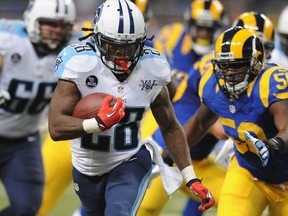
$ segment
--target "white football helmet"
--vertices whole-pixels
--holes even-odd
[[[287,26],[288,20],[288,4],[281,12],[278,20],[277,31],[279,34],[280,38],[281,48],[286,55],[288,56],[288,30]]]
[[[94,21],[94,34],[95,46],[101,57],[102,62],[116,74],[130,74],[137,63],[141,54],[142,54],[144,44],[146,37],[147,28],[144,19],[143,15],[138,7],[132,2],[128,0],[107,0],[97,9]]]
[[[58,49],[62,49],[64,45],[68,42],[71,36],[72,28],[76,18],[76,13],[75,6],[73,0],[30,0],[30,1],[23,15],[29,37],[32,43],[40,45],[43,45],[47,47],[47,49],[53,50]],[[41,22],[47,22],[55,24],[63,24],[67,30],[68,34],[64,35],[62,41],[55,41],[44,39],[41,35],[40,24],[41,26]]]

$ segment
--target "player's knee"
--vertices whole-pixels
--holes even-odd
[[[36,215],[39,208],[36,207],[32,205],[17,204],[13,204],[5,209],[1,212],[0,213],[1,215],[6,216],[14,215],[21,216],[32,216]]]

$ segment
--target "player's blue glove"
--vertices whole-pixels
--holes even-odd
[[[285,150],[285,143],[283,139],[279,137],[275,137],[270,139],[266,141],[260,140],[254,137],[247,131],[244,132],[246,138],[254,147],[258,153],[260,158],[262,162],[262,166],[266,167],[268,163],[270,158],[272,158],[277,155],[284,152]]]
[[[4,106],[6,102],[10,100],[10,96],[9,92],[8,92],[4,90],[0,90],[0,107]]]

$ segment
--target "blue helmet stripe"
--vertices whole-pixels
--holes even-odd
[[[124,26],[123,13],[123,9],[121,4],[119,0],[118,0],[119,4],[119,20],[118,33],[123,33],[124,31]]]
[[[134,29],[135,25],[134,27],[134,21],[131,10],[127,2],[126,3],[128,10],[129,17],[130,21],[130,32],[128,33],[132,34],[135,33],[135,27]]]

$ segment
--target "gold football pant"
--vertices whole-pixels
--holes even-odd
[[[226,174],[225,180],[223,184],[222,189],[220,193],[220,198],[218,206],[217,216],[260,216],[266,207],[269,206],[269,216],[286,216],[288,212],[288,182],[282,185],[277,185],[265,183],[254,178],[249,171],[239,166],[237,161],[235,157],[234,157],[231,162]]]
[[[42,204],[37,216],[46,216],[52,209],[58,200],[72,181],[72,165],[71,158],[70,141],[60,141],[54,142],[48,134],[42,146],[42,153],[44,166],[45,176],[45,181],[44,194]]]

